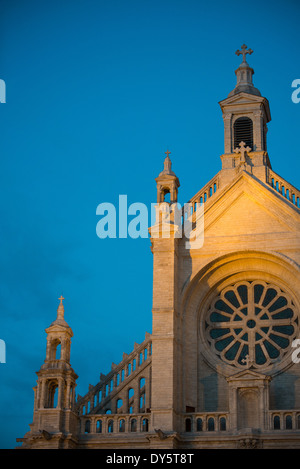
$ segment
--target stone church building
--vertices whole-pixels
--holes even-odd
[[[113,364],[109,373],[101,376],[97,385],[90,386],[85,396],[75,396],[77,376],[70,363],[72,330],[65,320],[63,298],[58,306],[57,317],[47,329],[46,357],[37,375],[34,397],[33,420],[27,433],[16,441],[22,442],[21,448],[188,449],[215,448],[300,448],[300,366],[295,339],[300,338],[300,192],[273,170],[267,148],[267,126],[271,119],[269,102],[253,84],[253,70],[246,60],[253,51],[244,45],[236,54],[242,56],[242,62],[235,72],[237,81],[234,89],[219,103],[224,121],[224,152],[221,156],[221,170],[188,201],[189,213],[179,218],[174,215],[180,185],[167,152],[163,171],[157,176],[157,220],[149,229],[153,259],[153,279],[152,332],[117,364]],[[186,215],[193,229],[189,243],[180,229]],[[192,242],[197,236],[200,219],[204,220],[204,237],[198,248]],[[172,209],[164,212],[163,207]]]

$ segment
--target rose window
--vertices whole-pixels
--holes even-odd
[[[281,290],[278,286],[261,281],[249,282],[244,281],[224,289],[214,301],[206,317],[205,326],[205,333],[211,349],[223,361],[240,368],[250,365],[256,368],[264,368],[272,364],[279,362],[291,347],[292,340],[296,337],[298,330],[298,317],[295,306],[289,294]]]

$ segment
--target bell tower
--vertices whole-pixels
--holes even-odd
[[[44,448],[43,447],[59,449],[62,448],[72,448],[76,446],[76,437],[78,422],[78,417],[74,411],[76,379],[78,378],[70,364],[70,357],[71,339],[73,335],[72,330],[64,319],[64,307],[63,302],[64,298],[61,295],[59,305],[57,311],[57,318],[45,331],[47,335],[46,357],[44,362],[37,374],[38,378],[36,387],[34,389],[34,408],[33,423],[30,425],[31,431],[27,433],[22,440],[26,447]]]
[[[180,185],[177,177],[171,168],[172,166],[171,160],[169,156],[170,153],[168,149],[165,153],[167,155],[164,161],[164,168],[163,170],[156,179],[157,187],[157,203],[159,204],[165,202],[169,201],[171,203],[176,203],[178,195],[178,189]]]
[[[247,45],[243,44],[240,50],[236,50],[236,55],[244,57],[242,62],[235,72],[237,80],[235,88],[229,93],[227,98],[219,102],[222,111],[224,123],[224,153],[221,157],[223,170],[230,170],[234,168],[241,169],[241,161],[240,156],[245,157],[245,164],[242,160],[242,169],[246,168],[250,172],[260,178],[265,178],[265,167],[271,167],[267,152],[267,133],[268,129],[267,125],[271,120],[270,110],[268,100],[264,97],[262,97],[260,92],[253,84],[253,77],[254,71],[249,65],[246,60],[246,56],[253,53],[253,49],[247,49]],[[239,152],[239,148],[247,148],[247,154]]]
[[[155,180],[157,185],[156,222],[149,230],[151,238],[151,248],[153,255],[153,278],[152,339],[152,369],[151,402],[152,426],[154,430],[173,433],[176,427],[179,409],[178,394],[178,379],[177,368],[178,352],[176,331],[178,330],[178,277],[179,267],[178,262],[180,239],[178,235],[180,229],[177,218],[173,211],[174,206],[176,207],[178,194],[179,180],[171,168],[170,152],[168,150],[164,162],[164,169]],[[173,442],[173,438],[169,440],[158,440],[156,444],[168,449]],[[166,201],[166,194],[170,193],[170,200]]]

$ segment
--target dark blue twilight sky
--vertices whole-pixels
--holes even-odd
[[[126,194],[129,202],[154,203],[156,198],[155,178],[163,168],[164,152],[170,149],[173,168],[180,180],[180,202],[185,203],[220,170],[223,149],[223,120],[218,102],[226,97],[236,84],[234,71],[242,60],[234,53],[244,43],[254,50],[248,61],[255,71],[254,84],[270,102],[272,120],[269,125],[268,148],[273,170],[299,188],[299,144],[300,104],[291,102],[292,81],[300,77],[299,55],[300,33],[299,23],[300,5],[297,0],[250,1],[152,0],[53,0],[35,1],[0,0],[0,78],[6,82],[6,104],[0,104],[1,222],[0,338],[6,342],[7,352],[6,363],[0,364],[0,448],[14,448],[16,437],[22,437],[29,429],[33,411],[33,387],[36,383],[36,374],[45,359],[46,339],[45,329],[55,319],[59,296],[63,293],[65,300],[65,318],[74,331],[71,353],[71,363],[78,376],[77,392],[82,395],[88,391],[88,385],[98,383],[100,373],[110,371],[112,362],[120,363],[123,352],[131,353],[135,342],[143,342],[146,331],[151,332],[152,286],[152,258],[149,239],[99,239],[96,235],[96,206],[102,202],[118,203],[119,194]]]

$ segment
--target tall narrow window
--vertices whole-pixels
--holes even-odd
[[[143,432],[147,432],[148,430],[148,419],[146,418],[145,417],[142,421],[142,430]]]
[[[203,422],[201,418],[198,418],[197,421],[197,431],[202,431],[203,427]]]
[[[45,407],[52,408],[56,408],[58,403],[58,384],[57,380],[52,380],[54,381],[50,381],[48,385],[48,399],[47,403]]]
[[[278,416],[274,416],[273,422],[274,428],[275,430],[280,429],[280,417]]]
[[[207,424],[208,430],[209,431],[214,431],[215,429],[215,425],[214,418],[210,417],[208,420],[208,426]]]
[[[121,408],[123,404],[123,400],[122,399],[118,399],[117,402],[117,409],[120,409]]]
[[[220,420],[220,430],[222,431],[226,431],[226,421],[225,417],[221,417]]]
[[[136,432],[137,430],[137,423],[136,419],[132,419],[130,422],[130,431],[132,432]]]
[[[185,421],[185,431],[187,432],[191,432],[191,419],[189,418],[188,417]]]
[[[119,422],[119,432],[125,432],[125,420],[123,419],[122,418]]]
[[[291,415],[287,415],[286,418],[286,427],[284,428],[288,429],[292,429],[292,417]]]
[[[245,142],[245,147],[249,146],[253,151],[253,123],[251,119],[247,117],[239,117],[234,123],[234,146],[233,150],[240,147],[239,146],[240,142]]]
[[[90,433],[90,420],[87,420],[85,423],[85,433]]]
[[[61,358],[61,343],[59,342],[56,347],[55,354],[55,359],[58,360]]]
[[[113,433],[113,420],[109,420],[108,425],[108,433]]]
[[[102,420],[97,420],[96,428],[96,432],[98,433],[102,433]]]

